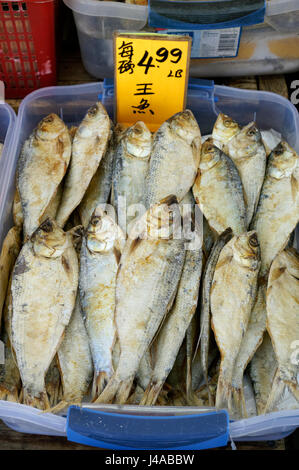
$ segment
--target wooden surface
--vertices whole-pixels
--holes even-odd
[[[60,437],[43,436],[23,434],[15,432],[8,428],[0,420],[0,450],[8,449],[15,450],[74,450],[87,449],[94,450],[94,448],[75,444],[68,442],[66,438]],[[80,54],[78,48],[68,48],[62,52],[59,60],[58,75],[58,85],[65,85],[76,84],[99,81],[86,72],[81,61]],[[287,87],[285,77],[279,76],[256,77],[252,76],[248,77],[225,79],[215,79],[216,83],[231,86],[248,89],[258,89],[276,92],[283,96],[288,97]],[[237,450],[285,450],[285,441],[277,441],[268,443],[260,442],[252,443],[236,443]],[[17,111],[21,100],[7,100],[10,105]],[[231,445],[227,445],[226,449],[231,451]]]

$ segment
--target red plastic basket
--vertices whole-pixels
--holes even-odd
[[[55,24],[56,8],[57,4],[56,0],[8,0],[4,1],[0,0],[0,78],[5,84],[5,94],[6,98],[22,98],[35,89],[56,84],[56,64],[55,41]]]

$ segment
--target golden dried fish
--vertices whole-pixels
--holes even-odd
[[[200,356],[202,371],[207,386],[208,383],[208,362],[210,339],[211,322],[210,319],[210,292],[216,266],[221,252],[224,247],[232,237],[232,230],[229,228],[219,236],[218,240],[215,242],[205,266],[201,291],[200,323],[200,335],[198,339],[197,348],[200,348]],[[210,406],[212,405],[211,396],[209,395]]]
[[[113,174],[113,179],[112,202],[118,214],[118,223],[124,233],[129,233],[130,229],[133,225],[136,215],[135,210],[139,216],[138,204],[143,204],[145,185],[145,179],[148,171],[149,163],[152,147],[152,134],[143,122],[138,121],[125,132],[120,140],[115,153],[115,158]]]
[[[59,117],[54,114],[50,114],[41,121],[30,136],[25,142],[17,166],[17,184],[22,204],[22,208],[24,217],[24,234],[29,237],[37,228],[44,219],[44,215],[49,205],[55,196],[58,188],[66,172],[71,156],[71,143],[67,127]]]
[[[235,362],[239,352],[242,340],[247,329],[251,311],[256,296],[257,280],[260,264],[259,247],[256,232],[252,231],[235,237],[226,244],[221,253],[216,266],[210,296],[212,319],[212,327],[221,356],[221,364],[216,397],[216,408],[227,408],[229,412],[233,412],[231,405],[232,380]]]
[[[170,196],[148,210],[136,224],[130,235],[123,252],[117,277],[115,318],[121,353],[117,369],[106,387],[96,402],[103,403],[111,402],[116,394],[116,403],[125,403],[129,396],[133,381],[142,358],[147,350],[173,303],[185,258],[184,239],[173,239],[172,234],[172,224],[173,210],[170,206],[177,203],[175,196]]]
[[[81,305],[89,338],[94,367],[94,377],[92,393],[92,398],[96,399],[102,392],[113,373],[112,352],[116,334],[114,320],[116,283],[116,277],[125,238],[123,233],[114,221],[98,206],[91,218],[85,237],[83,238],[80,259],[80,273],[79,286]]]
[[[278,402],[281,398],[285,389],[288,389],[293,395],[297,401],[297,406],[299,406],[299,367],[298,354],[296,354],[296,348],[298,348],[299,328],[299,254],[293,249],[288,249],[280,253],[274,260],[271,266],[268,282],[267,297],[267,329],[270,335],[278,364],[278,368],[274,380],[269,398],[266,405],[265,412],[275,411]]]
[[[246,212],[243,194],[243,188],[239,173],[231,159],[220,150],[208,141],[203,144],[201,155],[198,174],[193,187],[193,193],[196,201],[207,220],[211,228],[216,231],[219,235],[228,228],[232,228],[234,235],[239,235],[246,231]]]
[[[13,268],[21,247],[20,229],[17,227],[12,227],[9,231],[3,243],[1,252],[0,257],[0,324],[1,322],[2,312],[4,304],[6,297],[7,289],[11,272]]]
[[[46,219],[22,248],[13,271],[11,291],[12,295],[12,345],[15,351],[24,391],[24,403],[43,409],[47,408],[49,404],[45,388],[45,375],[59,346],[74,307],[78,281],[78,261],[76,252],[72,244],[71,236],[60,229],[54,221]]]
[[[261,275],[265,275],[268,271],[272,262],[276,256],[286,245],[290,235],[296,226],[299,220],[299,158],[295,151],[284,141],[277,146],[268,159],[266,174],[257,210],[252,222],[252,229],[256,229],[261,249]]]
[[[65,330],[65,335],[57,353],[58,362],[61,375],[62,389],[63,390],[62,401],[69,403],[82,403],[83,397],[87,394],[93,375],[93,366],[88,337],[84,323],[81,310],[79,295],[77,295],[76,304],[70,321]]]
[[[78,208],[78,211],[83,225],[86,229],[94,211],[99,205],[103,205],[107,203],[111,190],[113,169],[113,165],[116,147],[117,138],[116,135],[112,134],[105,154],[102,159],[98,168],[90,183],[86,192]]]
[[[246,208],[247,222],[247,227],[248,227],[256,210],[265,175],[266,165],[266,153],[264,145],[262,141],[261,134],[255,123],[253,122],[244,127],[239,133],[228,142],[227,147],[227,153],[236,165],[240,175],[244,191],[244,196]]]
[[[96,172],[102,158],[106,151],[110,133],[110,119],[105,109],[102,104],[99,102],[90,108],[77,130],[72,145],[72,157],[65,181],[61,204],[57,214],[57,221],[60,226],[63,227],[74,210],[80,203],[89,185],[92,178]]]
[[[166,379],[173,367],[178,353],[196,309],[198,300],[198,295],[202,266],[202,252],[199,248],[198,250],[186,250],[186,254],[181,277],[173,306],[162,326],[155,343],[155,351],[153,372],[150,383],[146,391],[141,404],[146,405],[154,405]],[[187,358],[191,359],[192,353],[187,351]],[[191,388],[191,376],[190,379],[190,386],[189,393]],[[189,373],[191,368],[191,363],[190,361]]]
[[[276,359],[271,340],[267,332],[265,332],[263,340],[253,357],[249,367],[250,375],[253,383],[258,414],[263,414],[268,399],[270,394],[273,382],[278,365]]]
[[[251,312],[247,329],[242,340],[241,346],[236,360],[234,370],[232,382],[232,403],[231,405],[234,410],[234,415],[240,419],[248,417],[245,405],[245,399],[243,391],[243,378],[245,370],[248,364],[262,341],[266,328],[266,287],[263,279],[258,279],[258,289],[255,302]]]
[[[225,147],[228,143],[241,129],[238,123],[228,116],[222,113],[221,112],[218,116],[213,128],[212,135],[213,142],[215,146],[216,146],[220,149],[225,151]]]
[[[17,188],[16,188],[14,197],[13,206],[13,218],[14,224],[17,228],[18,227],[22,228],[24,220],[23,215],[21,200],[19,192]]]
[[[145,197],[145,204],[147,208],[171,194],[175,195],[180,202],[192,187],[197,173],[200,156],[201,144],[201,136],[199,127],[191,111],[186,110],[175,115],[162,124],[154,136],[153,146],[149,169],[146,180]]]

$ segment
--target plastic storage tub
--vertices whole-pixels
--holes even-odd
[[[190,74],[195,77],[238,76],[250,74],[268,74],[292,72],[299,70],[299,0],[267,0],[265,22],[258,26],[244,26],[241,37],[238,57],[233,58],[205,59],[191,59]],[[113,77],[113,30],[139,31],[146,25],[148,14],[147,6],[139,6],[110,1],[109,2],[94,0],[64,0],[65,4],[72,9],[77,29],[83,63],[87,71],[96,78]],[[190,25],[183,28],[187,31],[193,30]],[[192,11],[190,6],[190,16]]]
[[[113,35],[114,31],[119,30],[140,31],[146,24],[147,20],[147,6],[128,4],[111,1],[85,0],[64,0],[65,4],[72,9],[77,29],[83,63],[87,71],[92,75],[98,78],[113,77]]]
[[[38,88],[56,84],[55,26],[55,19],[57,0],[0,0],[0,80],[4,81],[6,90],[6,98],[22,98],[27,94]]]
[[[82,409],[70,407],[68,411],[68,417],[45,414],[41,414],[39,410],[23,405],[0,401],[0,417],[10,427],[21,432],[52,435],[67,435],[70,440],[111,448],[132,448],[132,441],[135,448],[180,448],[196,449],[224,445],[229,438],[236,440],[272,440],[282,438],[294,431],[299,425],[299,410],[278,412],[229,423],[227,413],[204,408],[173,408],[169,410],[155,407],[151,410],[132,406],[105,405],[97,407],[90,405]],[[25,98],[20,107],[13,139],[10,156],[5,155],[5,172],[0,175],[0,186],[2,193],[0,200],[0,241],[12,225],[11,211],[15,189],[15,173],[17,161],[22,145],[42,117],[51,112],[57,113],[69,125],[75,125],[79,123],[86,111],[100,96],[111,117],[113,117],[113,84],[104,88],[102,82],[75,86],[51,87],[35,91]],[[272,93],[237,89],[221,86],[214,86],[212,81],[194,80],[189,83],[187,105],[194,113],[204,134],[210,133],[219,110],[230,115],[244,125],[254,119],[262,129],[272,128],[281,133],[298,152],[299,150],[299,116],[295,107],[287,99]],[[163,432],[153,434],[146,445],[140,427],[142,420],[147,426],[148,435],[160,425]],[[185,423],[193,423],[190,428]],[[190,436],[185,434],[190,429]],[[191,421],[190,414],[195,416]]]
[[[238,56],[234,58],[216,59],[192,59],[190,71],[191,75],[204,77],[215,76],[232,76],[272,74],[280,74],[294,72],[299,70],[299,0],[268,0],[267,3],[265,20],[264,24],[253,26],[244,27],[242,33],[240,43]]]

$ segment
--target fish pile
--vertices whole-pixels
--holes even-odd
[[[0,399],[23,403],[44,410],[58,411],[69,405],[85,402],[122,404],[214,406],[227,409],[234,420],[280,409],[298,408],[299,397],[297,348],[299,337],[299,255],[293,247],[293,234],[299,219],[299,157],[286,141],[271,138],[254,123],[243,126],[220,112],[210,136],[202,137],[197,121],[189,109],[170,117],[153,135],[141,120],[128,128],[112,123],[100,101],[89,109],[78,127],[70,128],[54,113],[41,120],[24,144],[18,161],[13,212],[14,225],[7,234],[0,256],[0,313],[2,317],[1,339],[5,345],[5,364],[0,366]]]

